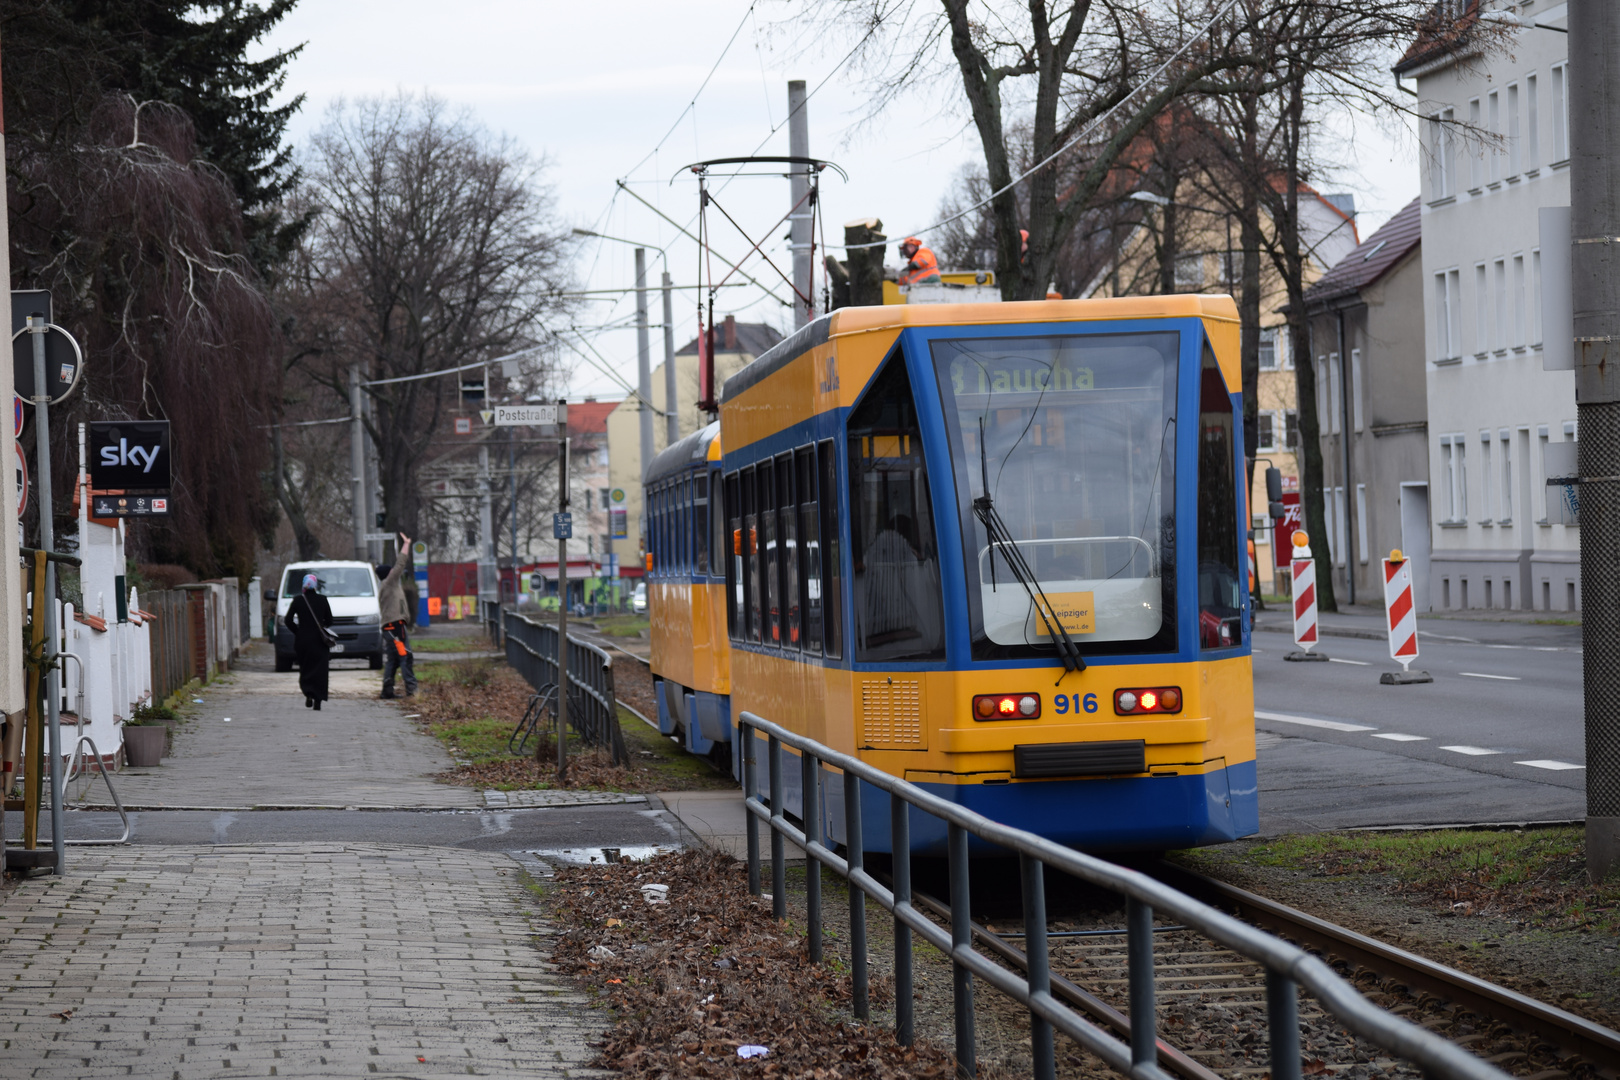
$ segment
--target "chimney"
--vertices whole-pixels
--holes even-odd
[[[735,352],[737,348],[736,321],[734,315],[728,314],[725,318],[723,331],[724,349],[728,352]]]

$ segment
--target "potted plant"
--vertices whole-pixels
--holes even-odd
[[[124,725],[124,740],[126,764],[132,767],[150,767],[160,765],[165,751],[169,729],[169,722],[175,719],[174,711],[164,706],[144,704],[137,707]]]

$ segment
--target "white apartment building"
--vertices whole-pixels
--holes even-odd
[[[1569,205],[1566,34],[1528,27],[1514,30],[1506,48],[1492,41],[1503,13],[1556,26],[1565,25],[1566,5],[1545,0],[1442,0],[1435,10],[1453,21],[1446,31],[1413,44],[1394,71],[1415,84],[1422,112],[1421,250],[1424,275],[1431,537],[1430,591],[1433,609],[1502,608],[1566,611],[1579,609],[1579,529],[1547,522],[1546,447],[1576,437],[1573,373],[1542,371],[1542,316],[1538,208]]]

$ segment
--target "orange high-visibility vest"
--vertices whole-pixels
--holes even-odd
[[[907,286],[919,283],[937,283],[941,280],[937,260],[933,252],[928,247],[920,247],[907,265],[898,276],[898,285]]]

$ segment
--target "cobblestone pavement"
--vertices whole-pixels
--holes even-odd
[[[583,1068],[605,1019],[547,964],[549,928],[530,913],[518,863],[508,856],[443,848],[364,844],[301,844],[242,847],[133,848],[73,853],[66,877],[30,879],[0,899],[0,1070],[5,1076],[88,1080],[101,1077],[446,1077],[450,1076],[559,1077],[604,1074]]]
[[[275,674],[269,648],[261,643],[225,678],[200,690],[195,717],[175,727],[170,753],[158,768],[126,770],[113,774],[119,796],[127,807],[237,809],[288,807],[345,807],[476,808],[483,804],[478,791],[436,783],[431,775],[452,766],[449,756],[435,740],[417,730],[402,711],[376,700],[382,677],[353,660],[331,670],[331,698],[319,713],[305,708],[295,673]],[[90,802],[106,803],[105,788],[97,782],[87,792]]]

